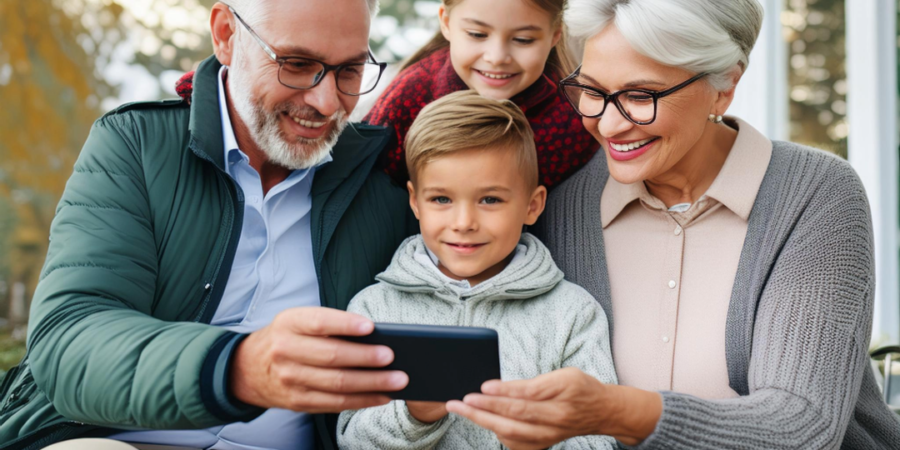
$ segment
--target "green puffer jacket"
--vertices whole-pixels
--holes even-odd
[[[21,364],[10,371],[0,387],[0,449],[36,449],[72,437],[109,434],[111,428],[197,429],[255,418],[262,410],[231,402],[224,393],[229,352],[240,335],[209,325],[227,282],[241,230],[243,192],[224,171],[224,153],[217,92],[218,61],[211,56],[196,71],[192,104],[170,101],[126,105],[102,117],[94,124],[59,204],[51,230],[51,245],[32,304],[27,355]],[[359,125],[348,127],[333,150],[333,161],[316,171],[312,192],[312,247],[323,306],[342,309],[387,266],[402,240],[419,231],[405,192],[372,167],[389,134],[381,128]],[[334,448],[335,416],[316,415],[318,448]]]

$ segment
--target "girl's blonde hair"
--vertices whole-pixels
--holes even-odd
[[[425,165],[443,156],[464,150],[501,151],[513,151],[518,164],[520,173],[531,190],[538,186],[538,164],[533,132],[527,119],[519,107],[510,100],[495,100],[484,97],[473,90],[464,90],[449,94],[429,104],[422,110],[413,123],[405,139],[406,158],[407,168],[414,185],[420,172]]]
[[[551,49],[546,62],[552,73],[560,80],[575,70],[575,62],[568,47],[566,26],[562,19],[568,0],[522,0],[529,2],[549,14],[552,18],[551,25],[554,29],[558,26],[561,31],[561,37],[556,45]],[[439,29],[433,38],[404,62],[401,68],[402,71],[439,50],[448,47],[450,43],[443,35]],[[441,0],[448,15],[452,8],[465,0]]]

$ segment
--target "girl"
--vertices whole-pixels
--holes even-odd
[[[537,150],[541,184],[550,188],[562,181],[591,159],[598,146],[583,126],[580,117],[565,100],[557,88],[557,82],[575,69],[565,44],[566,40],[562,18],[567,0],[444,0],[439,10],[440,30],[433,39],[407,61],[399,74],[383,93],[364,121],[394,129],[395,140],[386,149],[382,159],[386,172],[404,187],[408,179],[402,143],[413,121],[425,105],[452,92],[471,89],[488,98],[512,100],[523,110],[534,132]]]

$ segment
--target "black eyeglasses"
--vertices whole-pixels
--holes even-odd
[[[336,65],[330,65],[318,60],[301,57],[278,57],[268,44],[264,42],[237,13],[232,7],[228,8],[235,17],[249,32],[270,58],[279,65],[278,79],[281,84],[290,88],[304,90],[313,88],[319,84],[329,72],[334,71],[337,89],[344,94],[352,96],[358,96],[371,92],[377,85],[388,63],[377,62],[369,50],[368,55],[369,61],[364,63],[351,63]]]
[[[649,125],[656,120],[659,99],[669,95],[685,87],[707,75],[707,73],[701,73],[674,87],[661,91],[656,91],[641,89],[632,89],[622,90],[608,94],[594,87],[581,84],[576,81],[576,77],[580,74],[580,65],[575,72],[560,81],[560,88],[569,102],[581,116],[592,118],[601,117],[609,103],[612,102],[623,116],[636,125]]]

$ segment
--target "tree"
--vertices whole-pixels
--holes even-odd
[[[96,73],[96,62],[103,52],[90,52],[85,49],[123,33],[116,22],[123,9],[119,6],[88,3],[62,5],[50,0],[0,1],[0,96],[4,106],[0,111],[0,161],[0,201],[11,204],[16,226],[11,233],[0,236],[0,248],[6,249],[3,279],[7,282],[26,282],[31,293],[39,275],[40,261],[47,248],[47,231],[53,216],[55,205],[92,121],[99,115],[99,99],[112,93],[112,89]],[[97,27],[88,29],[76,13],[85,13],[97,18]]]
[[[832,151],[843,157],[847,157],[846,87],[845,56],[845,0],[788,0],[786,12],[782,16],[785,37],[789,46],[789,83],[791,130],[791,140]]]

